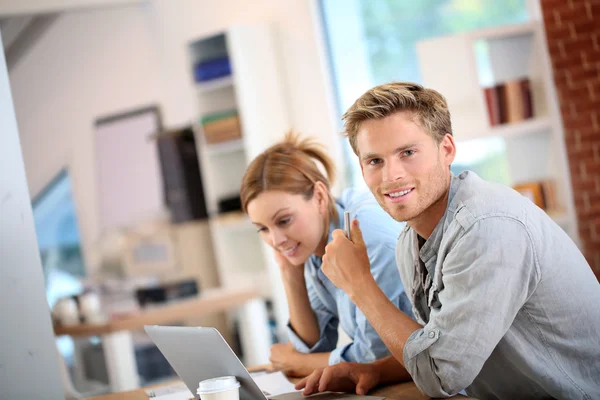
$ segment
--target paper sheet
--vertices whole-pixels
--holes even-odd
[[[280,370],[277,372],[269,373],[256,376],[252,377],[260,389],[264,392],[266,396],[275,396],[280,394],[293,392],[297,392],[293,385]]]
[[[193,399],[194,395],[189,391],[184,383],[182,382],[157,388],[145,390],[150,399],[155,400],[187,400],[191,398]]]

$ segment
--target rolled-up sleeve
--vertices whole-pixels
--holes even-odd
[[[529,232],[521,222],[513,218],[501,216],[482,218],[472,223],[445,257],[441,271],[442,276],[441,287],[431,286],[430,305],[433,298],[436,306],[431,308],[429,322],[410,336],[405,345],[403,355],[405,367],[420,390],[428,396],[436,398],[453,396],[470,385],[477,376],[494,349],[510,327],[518,312],[535,289],[539,279],[539,268]]]
[[[306,278],[309,301],[312,309],[316,316],[319,327],[319,340],[310,348],[296,333],[289,322],[287,326],[287,333],[290,341],[296,350],[303,353],[329,352],[335,349],[338,339],[338,333],[337,329],[339,324],[339,320],[337,316],[326,307],[320,299],[312,282],[312,278],[305,274]]]

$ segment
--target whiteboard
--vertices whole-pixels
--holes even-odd
[[[162,129],[157,107],[150,107],[123,114],[96,120],[94,141],[96,160],[98,197],[99,201],[99,226],[102,232],[134,226],[142,222],[160,217],[165,214],[163,187],[156,142],[149,137]]]

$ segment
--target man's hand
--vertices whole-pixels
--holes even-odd
[[[332,366],[315,370],[312,374],[298,382],[295,386],[296,390],[304,389],[302,393],[305,396],[319,392],[329,391],[340,392],[355,392],[360,395],[364,395],[371,389],[379,384],[380,380],[380,374],[377,368],[371,364],[364,364],[344,362]]]
[[[351,224],[351,239],[347,238],[342,230],[336,229],[332,234],[333,240],[326,246],[323,258],[322,271],[336,286],[344,291],[351,299],[353,296],[353,292],[362,286],[368,280],[374,281],[370,269],[370,264],[367,251],[358,222],[355,218]]]

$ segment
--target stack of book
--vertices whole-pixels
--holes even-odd
[[[236,110],[225,111],[208,115],[201,118],[201,123],[203,130],[206,143],[213,144],[241,138],[241,129],[239,116]]]
[[[494,126],[507,123],[515,123],[533,117],[533,108],[530,82],[528,78],[523,78],[498,84],[492,87],[487,87],[483,89],[485,94],[486,103],[490,125]]]
[[[532,201],[539,207],[548,212],[556,212],[560,210],[556,197],[555,182],[551,179],[547,179],[545,180],[530,182],[523,182],[513,185],[513,188]]]

